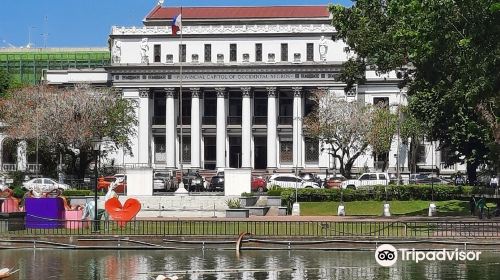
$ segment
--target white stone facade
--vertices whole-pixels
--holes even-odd
[[[197,20],[183,14],[182,36],[171,34],[168,17],[162,20],[146,18],[143,27],[113,27],[110,36],[113,57],[111,67],[83,72],[48,70],[45,78],[49,84],[69,84],[80,81],[107,83],[122,90],[123,97],[137,100],[138,134],[133,140],[133,156],[116,153],[115,164],[133,165],[156,168],[180,168],[180,149],[183,149],[183,168],[210,169],[229,167],[248,167],[256,169],[291,169],[295,167],[308,170],[323,171],[334,166],[328,153],[320,151],[321,145],[305,139],[302,126],[307,107],[307,96],[311,91],[321,88],[346,100],[359,100],[373,104],[375,98],[387,98],[390,105],[406,102],[406,95],[398,89],[395,73],[379,76],[373,71],[367,71],[367,83],[348,95],[343,92],[345,84],[338,80],[339,67],[353,54],[345,53],[345,42],[330,40],[335,33],[328,14],[316,17],[287,17],[241,19],[226,17]],[[354,171],[358,172],[365,167],[374,170],[378,168],[370,152],[356,160]],[[407,147],[400,145],[399,160],[401,169],[408,171]],[[395,170],[398,138],[395,138],[389,158],[389,170]],[[439,157],[425,158],[425,164],[439,166]],[[181,146],[181,119],[183,137]]]

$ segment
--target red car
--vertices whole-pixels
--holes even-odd
[[[267,183],[265,179],[261,177],[252,177],[251,186],[251,191],[254,192],[263,192],[267,191],[266,184],[267,186]]]
[[[111,176],[99,177],[98,180],[97,187],[98,191],[102,191],[107,192],[109,187],[111,183],[115,181],[117,177],[125,176],[120,174],[116,174],[115,176]],[[127,183],[126,182],[126,177],[122,182],[118,184],[114,191],[117,193],[125,193]]]

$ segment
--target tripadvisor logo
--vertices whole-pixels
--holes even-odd
[[[382,244],[375,250],[375,259],[380,266],[389,267],[396,263],[399,255],[400,261],[411,261],[418,263],[425,260],[430,261],[478,261],[482,252],[478,251],[470,251],[455,249],[454,250],[444,249],[428,251],[423,251],[414,249],[397,249],[393,246],[389,244]]]

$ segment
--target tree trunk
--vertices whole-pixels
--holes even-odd
[[[79,179],[83,179],[85,176],[85,171],[88,165],[89,160],[88,159],[89,155],[87,151],[85,150],[80,150],[80,162],[78,170],[78,177]]]
[[[475,185],[477,182],[477,170],[478,164],[475,162],[467,162],[467,166],[466,167],[469,184]]]

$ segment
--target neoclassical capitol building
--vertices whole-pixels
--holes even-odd
[[[181,160],[184,168],[213,170],[217,168],[238,167],[266,170],[289,170],[295,167],[312,171],[324,171],[335,166],[326,147],[317,141],[306,137],[303,131],[303,119],[312,109],[311,94],[318,89],[347,100],[358,100],[373,104],[382,101],[388,104],[406,103],[406,95],[398,89],[395,75],[378,75],[373,71],[366,71],[367,82],[346,94],[344,90],[345,85],[337,78],[343,63],[353,54],[346,51],[344,42],[331,40],[336,31],[331,25],[331,18],[326,6],[220,7],[182,7],[182,25],[178,33],[172,30],[172,19],[181,13],[181,8],[165,7],[158,5],[144,18],[142,27],[113,27],[109,37],[112,59],[111,65],[102,69],[74,70],[48,70],[45,74],[46,83],[57,85],[68,85],[85,82],[111,86],[122,92],[124,97],[137,100],[138,128],[133,143],[133,155],[119,154],[115,155],[115,164],[152,167],[158,169],[179,169]],[[389,157],[389,171],[394,170],[398,160],[402,169],[408,170],[407,147],[395,141]],[[440,167],[440,152],[434,153],[429,145],[424,145],[424,153],[420,165]],[[356,160],[354,171],[367,167],[372,170],[379,168],[380,163],[370,152]],[[453,165],[449,170],[457,170]]]

